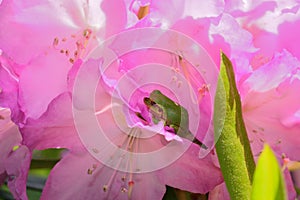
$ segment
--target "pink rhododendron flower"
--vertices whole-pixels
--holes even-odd
[[[292,160],[299,160],[299,139],[298,135],[300,130],[299,112],[300,106],[298,102],[299,95],[296,91],[300,84],[299,75],[300,63],[298,59],[294,57],[287,51],[283,51],[282,53],[277,53],[272,60],[256,70],[242,83],[241,88],[243,103],[244,117],[250,139],[256,144],[253,148],[254,154],[258,154],[264,142],[268,142],[276,153],[284,158],[288,158]],[[255,99],[251,98],[255,95]]]
[[[18,82],[18,87],[16,92],[19,97],[12,108],[14,113],[17,112],[15,107],[19,106],[19,111],[24,112],[24,119],[18,119],[25,122],[27,118],[38,118],[45,112],[49,103],[59,94],[67,91],[67,74],[76,59],[82,58],[106,36],[119,31],[125,24],[126,20],[121,17],[123,8],[121,0],[119,7],[114,7],[112,1],[86,1],[82,0],[74,1],[52,1],[45,0],[41,1],[32,1],[29,3],[13,1],[3,1],[0,8],[0,22],[4,28],[0,29],[0,47],[4,55],[10,60],[8,68],[11,74],[14,74]],[[110,17],[113,13],[115,18]]]
[[[297,0],[290,0],[286,1],[246,1],[240,2],[236,1],[232,1],[228,4],[227,11],[231,13],[240,23],[244,28],[251,32],[254,38],[254,46],[259,48],[259,50],[255,57],[251,61],[253,69],[254,68],[258,67],[271,60],[275,53],[280,52],[286,49],[299,59],[300,55],[298,50],[299,36],[299,3]]]
[[[86,112],[89,113],[91,108],[87,105],[89,94],[87,88],[93,88],[92,81],[100,78],[99,61],[91,59],[81,66],[79,75],[75,73],[80,82],[79,87],[80,94],[84,94],[84,96],[73,96],[75,103],[75,108],[84,121],[84,125],[77,121],[77,129],[81,138],[86,146],[87,151],[78,140],[71,148],[71,152],[64,157],[52,171],[49,177],[42,195],[42,199],[46,199],[58,197],[63,198],[85,198],[89,199],[102,198],[128,199],[129,196],[133,199],[138,199],[142,197],[149,199],[161,199],[165,192],[165,184],[185,190],[201,193],[205,193],[209,191],[222,181],[222,178],[219,170],[212,162],[209,155],[203,159],[198,159],[199,146],[192,144],[181,157],[172,163],[168,164],[163,168],[141,173],[146,168],[151,169],[151,165],[155,166],[159,166],[168,161],[172,156],[181,152],[183,147],[182,145],[191,144],[191,142],[174,141],[171,146],[171,150],[168,154],[164,153],[158,154],[154,157],[140,161],[130,157],[137,153],[141,153],[145,154],[157,150],[169,142],[164,137],[164,131],[160,132],[163,136],[157,135],[159,126],[151,126],[141,123],[129,125],[126,120],[126,112],[121,108],[127,105],[126,103],[121,101],[111,102],[113,97],[106,92],[102,84],[98,85],[95,97],[97,110],[100,110],[97,114],[98,122],[107,138],[98,139],[89,134],[100,134],[92,129],[94,123],[90,120],[85,122]],[[57,112],[57,109],[68,106],[71,107],[71,102],[67,100],[69,96],[65,95],[53,101],[45,115],[51,119],[51,116],[60,117],[58,118],[66,123],[66,117],[71,117],[71,113],[67,116],[66,109],[62,112]],[[53,128],[59,129],[62,134],[67,135],[71,130],[76,137],[76,131],[70,127],[59,125],[59,120],[54,120],[49,123],[47,128],[43,128],[47,132],[54,132]],[[95,159],[95,155],[99,155],[110,160],[102,160],[104,164]],[[139,134],[143,135],[152,134],[151,138],[140,138],[134,134]],[[42,117],[34,123],[41,124],[46,124]],[[69,144],[75,141],[66,137],[64,143]],[[110,143],[117,145],[115,151],[110,150]],[[130,129],[128,135],[124,134],[124,128]],[[122,148],[129,152],[119,155]],[[91,144],[86,143],[85,137],[89,137]],[[24,131],[30,131],[30,127],[25,127]],[[70,189],[68,185],[72,183],[74,187]],[[113,112],[118,119],[114,120]],[[83,125],[84,132],[80,132]],[[89,153],[94,152],[94,157]],[[73,178],[62,178],[71,176]],[[96,143],[100,143],[99,148]],[[56,113],[52,111],[56,109]],[[69,169],[73,165],[72,170]],[[79,179],[82,181],[74,181]],[[92,146],[93,141],[95,145]]]
[[[190,62],[190,55],[197,50],[193,45],[177,38],[172,38],[169,42],[173,52],[156,51],[147,48],[125,54],[121,51],[129,46],[140,45],[131,41],[131,35],[127,40],[113,42],[110,47],[117,59],[106,72],[100,66],[106,63],[104,58],[90,56],[90,52],[108,37],[121,31],[147,27],[155,27],[165,30],[170,29],[178,31],[193,39],[204,47],[211,56],[215,64],[219,65],[219,54],[220,48],[230,57],[234,65],[237,84],[241,94],[245,121],[254,154],[258,156],[265,141],[270,144],[279,157],[283,156],[293,160],[299,160],[299,109],[297,89],[299,85],[299,56],[298,46],[299,2],[295,0],[281,1],[238,1],[234,0],[202,2],[195,0],[148,1],[126,0],[110,1],[106,0],[86,1],[35,1],[28,3],[4,0],[0,2],[0,22],[3,27],[0,31],[0,105],[12,109],[12,119],[20,127],[23,138],[22,144],[27,145],[30,150],[58,147],[71,149],[69,153],[56,165],[48,179],[42,198],[86,198],[91,199],[104,197],[122,199],[127,199],[129,194],[134,200],[146,196],[150,199],[161,199],[167,185],[194,192],[206,193],[222,181],[218,168],[212,165],[211,153],[203,159],[198,158],[199,147],[194,144],[177,160],[167,167],[147,173],[134,173],[125,163],[134,163],[130,159],[106,150],[106,140],[114,143],[119,149],[126,148],[122,131],[127,133],[135,145],[139,140],[142,145],[138,152],[150,152],[168,144],[175,144],[174,152],[190,142],[176,135],[162,123],[154,124],[148,110],[143,101],[156,87],[140,88],[128,96],[122,96],[120,92],[135,86],[127,82],[123,86],[118,84],[125,74],[144,64],[157,63],[170,67],[176,75],[184,77],[196,94],[194,98],[199,104],[196,110],[200,110],[201,118],[196,136],[199,140],[205,139],[212,148],[215,141],[205,138],[205,134],[212,135],[213,131],[209,127],[212,104],[208,94],[214,91],[212,85],[207,83],[203,75],[213,72],[209,69],[199,75]],[[19,144],[22,139],[20,135],[12,143],[4,141],[15,136],[4,131],[0,141],[10,146],[5,151],[6,165],[0,171],[0,182],[7,174],[17,178],[8,181],[15,197],[25,198],[25,180],[30,158],[27,147],[23,146],[12,152],[12,147]],[[73,109],[84,117],[86,113],[96,113],[96,122],[103,127],[105,139],[98,141],[102,146],[93,147],[93,141],[84,148],[82,144],[83,136],[88,134],[90,120],[74,124]],[[229,198],[224,183],[215,188],[209,197],[213,199]],[[74,95],[73,86],[83,65],[88,69],[79,79],[83,81],[79,89],[84,98]],[[130,74],[134,84],[146,77],[167,80],[163,73],[152,76],[145,70],[144,75]],[[101,75],[102,79],[95,89],[96,96],[85,96],[93,86],[89,87],[90,81],[98,80]],[[295,196],[289,173],[285,170],[290,200]],[[165,158],[173,157],[170,153],[161,155],[149,163],[155,165]],[[98,155],[113,156],[111,164],[100,162]],[[159,133],[150,139],[141,138],[135,140],[133,134],[143,135]],[[192,119],[196,118],[189,104],[185,101],[182,105],[187,108]],[[173,100],[177,97],[171,94],[167,89],[159,88]],[[150,44],[154,46],[162,42],[157,34],[157,41]],[[85,134],[78,130],[81,126],[88,129]],[[180,86],[177,76],[173,76],[173,82]],[[126,155],[132,155],[133,151],[128,149]],[[95,100],[95,104],[87,104],[91,99]],[[152,35],[143,35],[146,39]]]
[[[0,186],[7,178],[7,183],[9,188],[13,195],[17,199],[27,199],[26,190],[26,185],[27,175],[31,159],[31,155],[29,149],[25,146],[21,144],[22,140],[21,134],[19,133],[18,128],[10,119],[10,112],[8,109],[0,108],[0,152],[1,150],[0,159]]]

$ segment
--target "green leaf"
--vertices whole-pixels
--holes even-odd
[[[265,145],[264,149],[260,156],[258,160],[257,165],[254,176],[251,197],[252,200],[282,200],[287,199],[286,196],[285,184],[281,170],[278,162],[274,154],[269,145]]]
[[[63,149],[49,148],[50,149],[40,150],[34,150],[32,155],[32,159],[35,160],[39,160],[52,161],[56,161],[60,160],[62,155],[66,150],[67,149]]]
[[[240,96],[237,90],[232,64],[225,54],[221,53],[221,61],[220,72],[216,94],[214,105],[214,128],[216,143],[216,149],[220,165],[228,191],[230,195],[231,199],[244,199],[242,200],[250,199],[252,178],[255,168],[255,164],[249,141],[243,120]]]

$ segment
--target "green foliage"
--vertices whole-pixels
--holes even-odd
[[[28,199],[32,200],[36,200],[40,199],[41,194],[47,178],[51,170],[57,162],[61,159],[62,155],[66,150],[64,149],[47,149],[45,150],[34,150],[33,153],[27,183],[27,191]],[[0,187],[0,200],[12,200],[14,199],[8,188],[6,184],[5,184],[1,186]],[[17,145],[13,150],[15,150],[14,151],[18,149]]]
[[[241,102],[239,94],[235,83],[235,79],[232,64],[225,54],[221,53],[221,61],[220,72],[216,94],[214,108],[214,123],[216,143],[216,149],[220,165],[228,191],[230,195],[231,199],[243,200],[250,199],[251,186],[255,165],[249,141],[245,127],[242,114]]]
[[[286,196],[285,184],[281,170],[278,162],[273,152],[269,146],[265,145],[264,149],[259,158],[257,164],[256,169],[254,175],[251,197],[252,200],[282,200],[287,199]]]

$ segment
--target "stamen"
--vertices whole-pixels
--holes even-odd
[[[97,167],[97,164],[93,164],[92,166],[92,170],[90,167],[87,172],[90,176],[96,169]]]
[[[66,50],[65,53],[66,56],[69,57],[69,50]]]
[[[97,154],[98,152],[99,154],[99,150],[96,148],[92,148],[92,151]]]
[[[79,32],[75,34],[72,34],[71,37],[72,39],[65,37],[64,36],[61,40],[57,37],[56,36],[53,40],[53,44],[54,49],[58,50],[61,54],[66,54],[64,55],[68,57],[70,63],[73,64],[78,58],[83,57],[83,55],[87,47],[89,41],[92,36],[92,30],[88,28],[87,28],[82,31],[82,30]],[[72,42],[74,42],[73,45],[75,44],[75,49],[71,48],[68,46],[66,50],[66,45],[72,44]],[[74,55],[74,57],[73,58],[69,58],[72,55]],[[59,45],[59,41],[62,41],[61,45],[60,43]]]
[[[281,168],[282,172],[287,168],[289,163],[290,163],[290,159],[285,156],[287,155],[283,154],[282,155],[283,163],[282,170]]]
[[[147,15],[149,14],[149,5],[145,5],[147,6],[141,6],[138,11],[137,16],[139,20],[143,18]]]
[[[179,79],[175,76],[172,77],[172,82],[175,82]]]
[[[124,184],[120,187],[122,193],[128,192],[128,196],[130,196],[132,192],[133,183],[133,156],[132,151],[138,149],[136,145],[138,140],[139,129],[135,128],[134,128],[130,130],[130,132],[125,137],[121,145],[119,145],[121,149],[122,148],[130,152],[130,158],[126,160],[126,168],[128,169],[129,166],[129,172],[128,185],[128,189],[127,190],[125,182],[127,178],[125,173],[121,178],[121,180]],[[122,163],[126,157],[127,152],[126,152],[122,155],[118,154],[118,158],[119,160],[117,161],[115,169],[112,174],[107,183],[108,184],[103,185],[103,192],[107,192],[113,183],[116,176]],[[115,157],[114,155],[116,152],[111,156],[111,160]]]
[[[131,181],[128,182],[128,187],[129,185],[128,190],[128,196],[130,199],[132,192],[134,183],[135,182],[131,180]]]
[[[104,185],[103,187],[103,191],[106,192],[107,192],[108,188],[108,185]]]
[[[58,45],[59,41],[59,40],[56,36],[53,41],[53,46],[56,47]]]
[[[198,89],[198,94],[199,92],[198,97],[199,102],[206,94],[207,93],[209,92],[209,85],[205,84],[204,84],[199,88]]]
[[[93,172],[93,170],[89,168],[87,172],[90,176]]]
[[[69,61],[71,64],[74,64],[74,59],[72,58],[70,58]]]
[[[90,39],[92,32],[92,30],[90,29],[86,29],[83,31],[83,35],[88,41]]]
[[[181,87],[182,83],[182,81],[178,81],[177,85],[179,89]]]
[[[78,52],[79,51],[75,50],[74,55],[75,58],[77,58],[78,54]]]
[[[103,186],[103,191],[106,192],[109,188],[113,181],[116,175],[121,164],[121,161],[124,159],[125,153],[119,160],[115,169],[107,184]],[[123,145],[126,141],[129,136],[129,139],[126,146],[126,149],[130,148],[129,147],[130,142],[132,138],[132,137],[131,133],[130,136],[129,134],[127,138],[126,136],[124,143],[123,141]]]
[[[188,65],[186,61],[183,56],[179,55],[177,55],[178,62],[177,60],[179,67],[180,65],[184,76],[187,80],[190,85],[192,85],[192,83],[196,85],[200,85],[200,84],[198,80],[193,73],[190,73],[188,69]],[[196,100],[192,94],[193,94],[192,87],[188,88],[190,89],[190,95],[193,102],[194,103],[196,104],[199,103],[208,90],[209,88],[207,84],[203,84],[199,89],[198,87],[198,96]],[[179,83],[178,81],[178,88],[180,87],[182,83]],[[179,73],[180,70],[177,68]]]

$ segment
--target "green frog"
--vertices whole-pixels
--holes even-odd
[[[192,134],[189,129],[189,116],[187,110],[182,106],[176,103],[162,93],[158,90],[155,90],[150,93],[149,99],[148,97],[144,97],[144,102],[147,107],[148,107],[149,111],[152,115],[152,119],[155,124],[162,120],[164,121],[165,125],[173,129],[175,133],[176,134],[181,137],[185,138],[197,144],[201,147],[205,149],[207,149],[207,147]]]

